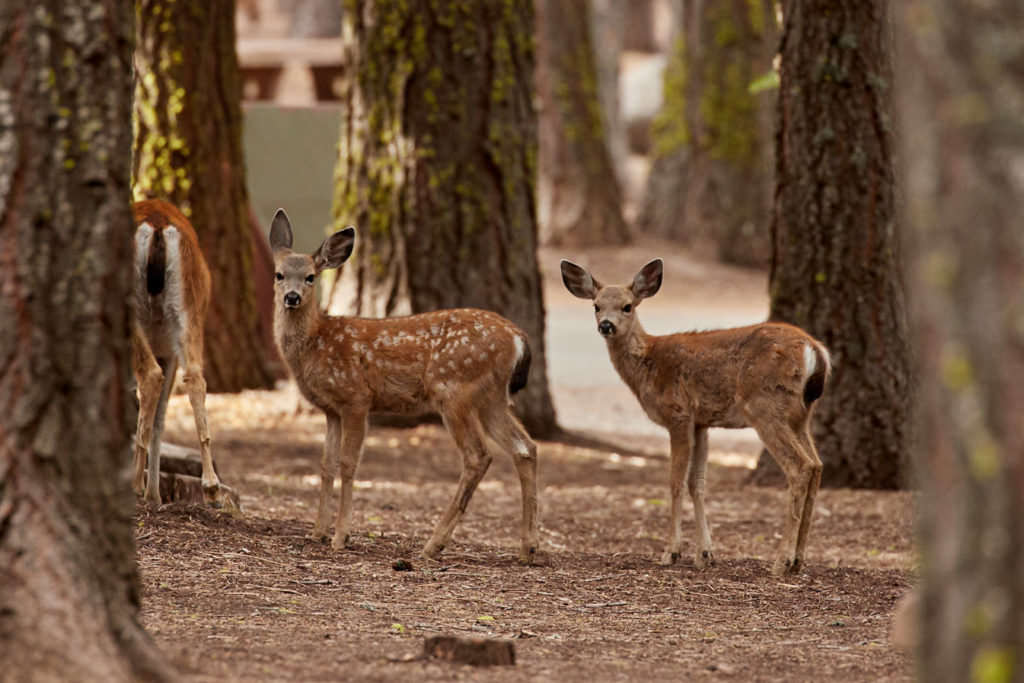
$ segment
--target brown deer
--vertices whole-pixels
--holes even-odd
[[[203,334],[211,287],[210,275],[192,224],[176,207],[163,200],[145,200],[132,205],[135,225],[134,292],[135,320],[132,331],[132,357],[140,404],[134,455],[134,490],[155,504],[160,504],[160,446],[166,408],[179,363],[184,367],[183,379],[193,411],[202,461],[202,485],[207,501],[216,502],[220,481],[213,465],[205,405],[206,385],[203,373]]]
[[[346,545],[350,533],[353,481],[360,461],[368,415],[376,411],[411,414],[437,410],[462,456],[463,470],[455,494],[422,552],[425,557],[435,558],[449,542],[454,529],[496,452],[511,454],[520,479],[522,503],[520,562],[533,563],[537,548],[536,445],[511,411],[510,395],[525,386],[531,358],[525,332],[495,313],[473,309],[454,309],[388,319],[325,316],[314,297],[316,279],[323,270],[339,267],[351,254],[356,233],[352,226],[331,234],[312,255],[292,252],[292,227],[285,212],[279,209],[271,222],[270,240],[275,262],[274,327],[276,342],[303,395],[326,414],[327,430],[320,470],[321,480],[318,514],[310,537],[325,541],[328,529],[328,503],[338,465],[342,482],[332,545],[337,550]]]
[[[598,331],[605,339],[613,365],[651,419],[669,431],[671,448],[670,482],[671,536],[660,562],[672,565],[679,557],[682,539],[681,516],[684,475],[692,501],[698,536],[695,564],[699,570],[714,562],[711,538],[704,507],[708,427],[753,427],[787,478],[789,498],[781,549],[772,571],[777,574],[800,571],[822,467],[808,428],[813,404],[822,394],[831,370],[828,352],[822,344],[795,326],[772,322],[737,328],[656,336],[645,333],[635,312],[642,300],[657,293],[662,283],[663,263],[658,258],[645,265],[628,285],[602,285],[585,269],[569,261],[561,261],[563,283],[574,296],[593,300]]]

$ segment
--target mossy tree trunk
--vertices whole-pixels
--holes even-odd
[[[163,198],[175,204],[192,220],[211,271],[214,290],[205,330],[205,374],[210,392],[270,387],[273,383],[272,360],[276,356],[265,329],[269,316],[261,316],[254,283],[257,278],[269,279],[272,273],[256,271],[257,233],[251,225],[242,146],[241,84],[235,47],[235,2],[198,0],[137,0],[138,17],[136,58],[134,199]]]
[[[98,3],[88,0],[53,0],[33,3],[0,1],[0,241],[0,663],[0,679],[14,681],[172,681],[172,673],[138,621],[140,584],[136,567],[132,515],[135,504],[128,477],[134,409],[129,354],[129,286],[132,270],[132,227],[129,207],[131,64],[134,11],[129,1]]]
[[[769,231],[771,211],[771,99],[751,93],[750,84],[772,68],[776,35],[774,8],[771,0],[689,0],[682,8],[679,27],[665,75],[663,108],[654,121],[654,158],[645,199],[637,221],[638,229],[697,246],[708,246],[724,262],[754,266],[766,265],[770,255]]]
[[[539,120],[540,157],[538,191],[538,211],[542,241],[548,244],[577,247],[627,243],[629,239],[629,230],[622,213],[622,192],[608,142],[607,125],[603,111],[597,58],[592,33],[590,0],[536,0],[538,45],[537,58],[537,91],[540,104]]]
[[[773,225],[773,260],[770,280],[771,318],[796,324],[823,341],[830,350],[835,371],[815,413],[814,435],[824,466],[822,485],[882,488],[900,488],[907,478],[910,423],[910,365],[900,251],[900,236],[895,221],[889,99],[892,86],[886,3],[881,0],[790,0],[783,3],[784,19],[776,153],[777,185]],[[758,479],[776,467],[762,455]]]
[[[915,473],[922,490],[920,515],[921,567],[919,679],[929,681],[1020,681],[1024,676],[1021,644],[1024,640],[1024,424],[1024,238],[1019,219],[1024,193],[1020,170],[1024,152],[1024,7],[1015,0],[930,2],[911,0],[894,6],[898,21],[900,56],[896,96],[899,127],[900,178],[905,192],[901,218],[907,230],[913,338],[920,382],[916,395]]]
[[[359,231],[355,251],[330,293],[330,312],[379,317],[463,306],[486,308],[506,316],[528,332],[533,358],[528,387],[517,395],[517,406],[532,434],[543,437],[556,427],[547,381],[541,282],[536,255],[537,225],[534,204],[537,144],[536,117],[532,107],[533,58],[533,13],[531,0],[455,4],[443,0],[385,1],[357,0],[346,3],[342,32],[349,75],[342,98],[346,105],[339,146],[334,213],[338,226],[353,222]]]

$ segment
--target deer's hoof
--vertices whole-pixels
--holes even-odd
[[[801,565],[802,564],[800,558],[779,557],[775,562],[772,568],[772,573],[777,576],[781,576],[799,573]]]
[[[315,529],[307,535],[306,538],[313,541],[321,543],[327,543],[328,537],[325,531],[317,529]]]
[[[350,540],[349,534],[345,534],[344,536],[335,535],[331,544],[333,550],[343,550],[353,548],[349,542]]]
[[[658,562],[663,566],[670,566],[676,564],[680,557],[680,553],[677,551],[666,550]]]
[[[521,549],[519,556],[519,562],[521,565],[530,566],[537,564],[538,556],[536,548],[532,546]]]
[[[699,571],[715,565],[715,559],[712,550],[705,550],[698,553],[695,557],[695,566]]]
[[[429,544],[423,548],[421,554],[424,558],[432,560],[437,560],[444,549],[444,545],[433,546],[435,545]]]

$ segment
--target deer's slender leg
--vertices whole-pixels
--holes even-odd
[[[161,501],[160,490],[160,449],[164,425],[167,403],[173,387],[178,366],[177,358],[172,355],[168,360],[159,363],[162,371],[162,380],[157,403],[154,414],[148,457],[148,468],[145,498],[151,503],[159,505]]]
[[[329,505],[333,487],[335,473],[338,467],[341,439],[341,419],[339,415],[326,412],[326,432],[324,446],[320,463],[320,490],[316,520],[313,529],[309,535],[311,539],[318,541],[326,541],[329,522]]]
[[[797,539],[796,556],[797,566],[802,565],[804,560],[804,553],[812,517],[817,492],[819,488],[822,474],[823,466],[810,433],[810,427],[808,422],[798,435],[801,444],[805,455],[810,460],[812,474],[808,486],[804,509],[802,516]]]
[[[687,479],[688,490],[694,507],[694,513],[698,536],[698,547],[695,554],[695,565],[699,570],[714,564],[714,559],[711,536],[705,513],[704,500],[705,483],[708,454],[708,436],[706,427],[697,427],[695,431],[693,454],[689,464]]]
[[[331,547],[338,549],[344,548],[349,539],[352,511],[352,501],[354,480],[361,458],[364,439],[367,427],[367,412],[353,409],[345,412],[342,418],[340,469],[341,482],[339,503],[335,523],[335,532]]]
[[[192,409],[199,443],[202,466],[202,476],[201,481],[207,501],[212,502],[216,500],[220,480],[214,468],[211,450],[211,439],[208,426],[205,402],[206,394],[206,384],[203,372],[203,332],[201,327],[196,325],[189,330],[184,350],[185,371],[183,379]]]
[[[694,426],[691,421],[673,426],[669,431],[671,452],[670,476],[671,529],[668,543],[660,561],[662,565],[672,565],[679,559],[682,542],[682,514],[684,483],[691,456]]]
[[[787,425],[765,420],[752,423],[764,444],[781,468],[786,478],[788,487],[788,497],[783,536],[779,553],[772,570],[774,574],[794,573],[800,570],[797,552],[798,537],[807,506],[809,489],[815,477],[815,469],[809,458],[803,453],[803,449],[797,434]]]
[[[537,446],[518,420],[502,402],[497,410],[492,411],[486,423],[487,432],[500,448],[512,455],[520,482],[522,506],[520,563],[531,564],[535,561],[538,546],[537,497]]]
[[[447,428],[462,455],[463,461],[463,469],[455,495],[443,514],[423,551],[423,555],[430,558],[436,557],[450,541],[454,529],[464,513],[474,492],[490,465],[492,457],[484,446],[482,428],[479,419],[472,408],[463,408],[461,415],[457,409],[443,412],[442,417]]]
[[[133,461],[133,487],[136,495],[143,496],[146,488],[146,470],[155,415],[163,379],[163,374],[143,333],[137,326],[133,326],[132,337],[132,361],[139,397],[139,409]]]

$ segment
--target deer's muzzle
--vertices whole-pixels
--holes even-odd
[[[293,292],[288,292],[284,295],[283,300],[284,304],[286,308],[294,308],[298,307],[301,303],[301,296],[297,292],[291,291]]]

